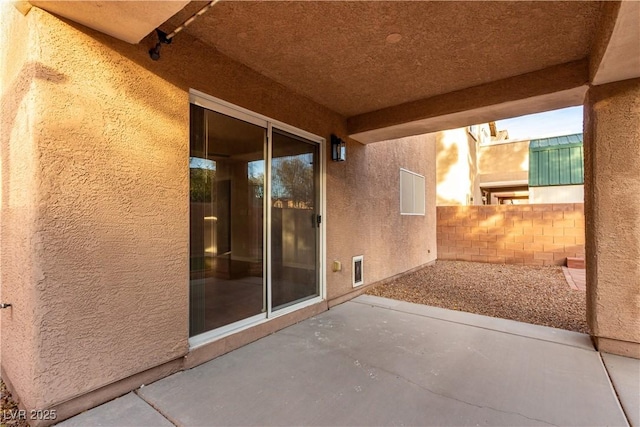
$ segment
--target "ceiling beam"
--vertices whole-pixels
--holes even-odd
[[[189,3],[189,0],[153,1],[69,1],[47,0],[30,0],[31,5],[38,7],[50,13],[60,16],[129,43],[136,44]]]
[[[603,7],[602,17],[598,28],[590,57],[590,74],[592,84],[597,85],[640,77],[640,1],[623,1],[621,2],[604,2]]]
[[[411,102],[351,117],[347,122],[350,137],[362,143],[375,142],[459,127],[572,106],[581,105],[589,83],[589,60],[584,59],[466,89]]]

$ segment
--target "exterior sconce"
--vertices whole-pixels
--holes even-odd
[[[337,135],[331,134],[331,145],[332,161],[337,162],[346,161],[346,143],[341,139],[336,136]]]

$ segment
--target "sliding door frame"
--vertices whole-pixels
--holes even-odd
[[[189,338],[189,344],[192,349],[224,337],[255,326],[311,305],[316,304],[326,299],[326,202],[326,139],[319,136],[243,108],[191,88],[189,94],[189,103],[262,127],[266,130],[266,161],[264,185],[263,218],[263,285],[266,292],[266,312],[233,323]],[[318,145],[319,155],[319,207],[316,213],[321,216],[318,235],[317,252],[318,279],[319,283],[317,296],[293,305],[274,311],[272,305],[271,274],[271,205],[270,201],[272,185],[271,181],[272,163],[273,133],[274,128],[299,137]]]

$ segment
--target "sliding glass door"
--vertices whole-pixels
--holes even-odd
[[[320,152],[318,143],[280,129],[264,119],[226,109],[221,112],[192,104],[190,131],[190,337],[208,333],[214,336],[265,319],[283,309],[320,296]]]
[[[264,180],[266,141],[266,129],[192,104],[191,112],[190,195],[190,288],[191,295],[190,336],[221,327],[266,312],[266,295],[263,264],[264,230]]]
[[[271,264],[271,302],[274,311],[318,295],[318,232],[321,219],[318,215],[318,206],[319,154],[318,145],[276,129],[272,133],[271,186],[271,251],[270,256]]]

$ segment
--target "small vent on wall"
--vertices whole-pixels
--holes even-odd
[[[352,257],[352,261],[353,287],[361,286],[364,282],[363,259],[363,255]]]

